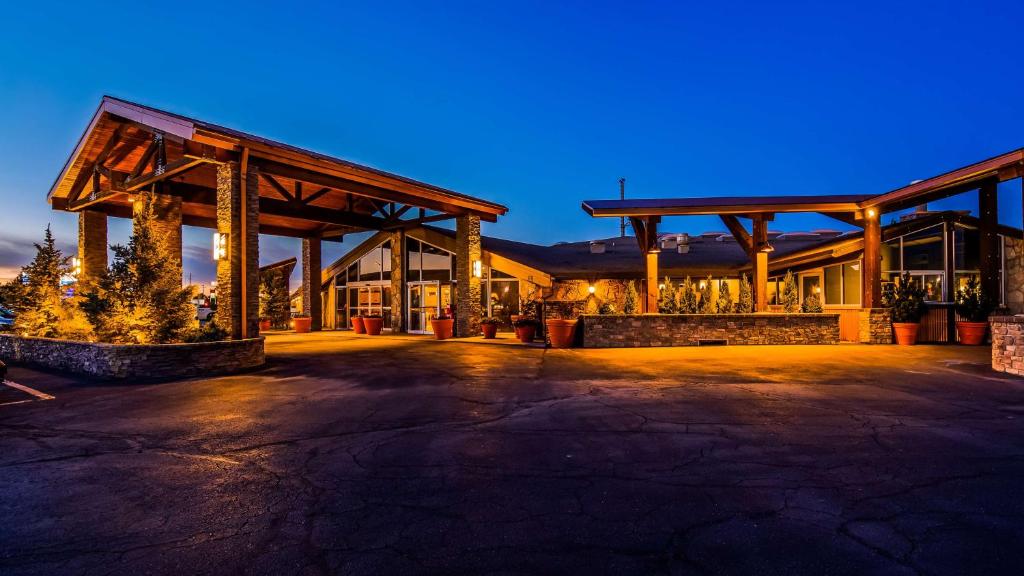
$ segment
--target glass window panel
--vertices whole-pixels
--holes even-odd
[[[348,281],[353,282],[358,281],[358,261],[352,263],[348,269],[347,274]]]
[[[496,269],[490,268],[490,278],[501,278],[512,279],[516,278],[513,275],[505,273]]]
[[[943,296],[942,288],[943,274],[911,274],[912,278],[923,286],[925,290],[925,300],[934,302],[941,301]]]
[[[847,305],[859,305],[861,300],[861,289],[860,262],[848,263],[843,265],[843,303]]]
[[[450,253],[444,250],[424,243],[422,246],[422,280],[450,281],[452,276],[451,271],[452,258]]]
[[[829,266],[824,268],[824,300],[823,304],[834,305],[838,305],[842,304],[842,265]]]
[[[801,281],[801,302],[813,294],[820,297],[821,289],[821,277],[818,275],[809,275],[805,276],[801,276],[800,283]]]
[[[420,248],[420,242],[414,239],[406,238],[406,256],[405,261],[406,263],[407,281],[417,281],[421,280],[420,273],[420,265],[421,261]]]
[[[382,271],[382,280],[390,280],[391,276],[391,243],[390,240],[383,243],[381,247]]]
[[[980,251],[980,234],[978,230],[965,228],[957,225],[954,229],[954,265],[957,270],[965,270],[972,271],[980,269],[979,255]]]
[[[359,281],[377,281],[381,280],[382,268],[383,264],[382,259],[382,251],[380,246],[372,249],[359,259]]]
[[[778,279],[770,279],[767,284],[767,300],[769,305],[778,305]]]
[[[944,270],[942,226],[936,226],[903,236],[903,270]]]
[[[511,316],[519,314],[520,310],[519,293],[519,282],[514,280],[508,281],[492,281],[490,284],[489,302],[491,307],[491,315],[499,319],[501,323],[499,326],[502,331],[511,331],[512,327],[511,322]]]
[[[881,271],[892,271],[901,270],[902,266],[900,260],[900,239],[897,238],[892,240],[882,243],[880,248],[881,256]]]

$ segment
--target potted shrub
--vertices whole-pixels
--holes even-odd
[[[958,290],[955,301],[955,307],[958,318],[956,322],[956,327],[959,343],[966,345],[978,345],[983,343],[988,325],[987,320],[994,307],[993,303],[982,290],[978,278],[972,275],[964,287]]]
[[[436,340],[444,340],[452,337],[454,320],[452,316],[444,312],[443,312],[430,320],[431,326]]]
[[[891,309],[892,320],[897,342],[901,345],[915,345],[921,319],[928,309],[924,301],[925,293],[924,288],[907,274],[903,274],[895,283],[887,285],[883,297],[884,305]]]
[[[536,329],[539,325],[538,321],[532,318],[519,318],[514,322],[514,326],[517,338],[524,343],[528,343],[534,340],[536,333]]]
[[[359,315],[351,317],[351,323],[352,329],[355,334],[365,334],[366,332],[362,316]]]
[[[259,330],[262,332],[271,330],[272,325],[270,318],[260,318],[259,323]]]
[[[383,327],[383,316],[379,314],[370,314],[368,315],[362,316],[362,321],[366,334],[374,336],[380,335]]]
[[[801,309],[805,313],[822,313],[823,309],[820,298],[816,295],[812,294],[805,299]]]
[[[484,339],[495,339],[497,331],[500,322],[498,318],[488,317],[481,320],[481,330],[482,330]]]
[[[296,333],[306,333],[310,332],[311,326],[311,317],[308,315],[301,314],[294,317],[292,321],[293,326]]]

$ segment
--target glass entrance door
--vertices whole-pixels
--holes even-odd
[[[411,333],[429,334],[433,332],[429,321],[434,318],[443,310],[447,310],[451,304],[451,284],[442,284],[438,282],[416,282],[408,284],[408,328]]]

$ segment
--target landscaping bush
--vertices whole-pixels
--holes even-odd
[[[228,339],[228,333],[226,329],[220,327],[216,322],[211,320],[203,326],[186,331],[183,335],[182,341],[188,343],[212,342],[224,340]]]
[[[284,270],[276,269],[261,274],[259,292],[259,317],[270,321],[272,327],[280,329],[287,328],[290,318],[290,296],[287,289],[287,283],[284,277]]]
[[[638,314],[640,309],[639,302],[639,295],[634,281],[630,281],[627,285],[623,310],[624,314],[630,315],[631,314]]]
[[[958,289],[955,300],[956,313],[966,322],[986,322],[989,315],[995,308],[994,302],[982,290],[977,276],[971,276],[964,287]]]
[[[735,313],[751,313],[753,310],[753,298],[751,285],[745,273],[740,277],[738,299],[734,309]]]
[[[78,307],[80,299],[77,295],[68,297],[61,285],[61,279],[73,273],[69,261],[56,246],[50,227],[46,227],[43,244],[35,244],[36,254],[32,262],[22,268],[22,280],[16,279],[4,288],[5,305],[15,313],[13,330],[26,336],[83,340],[90,340],[93,334],[87,318]]]
[[[784,278],[783,287],[779,297],[779,303],[782,307],[784,312],[791,313],[795,313],[800,311],[801,307],[796,279],[791,271],[788,270]]]
[[[665,276],[663,287],[660,289],[659,296],[658,306],[660,314],[674,314],[677,312],[676,289],[668,276]]]
[[[819,297],[812,294],[805,299],[801,309],[805,313],[820,313],[824,311]]]
[[[924,287],[907,273],[903,273],[895,282],[885,285],[883,292],[883,306],[891,309],[892,323],[918,323],[927,311],[927,306],[924,299],[926,293]]]
[[[603,315],[613,315],[617,314],[617,310],[614,304],[610,302],[606,302],[601,304],[598,310],[598,314]]]
[[[716,306],[718,314],[728,314],[733,312],[734,303],[730,291],[729,285],[727,281],[723,280],[720,283],[719,297]]]
[[[678,306],[678,312],[685,314],[693,314],[698,312],[698,295],[696,287],[688,275],[682,283],[679,289]]]
[[[711,275],[709,275],[700,290],[700,297],[697,309],[697,312],[703,314],[710,314],[715,312],[715,304],[713,301],[713,289],[712,284],[713,280]]]

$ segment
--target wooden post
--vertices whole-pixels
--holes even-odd
[[[877,208],[870,208],[865,211],[863,220],[864,230],[864,244],[862,286],[862,307],[871,309],[881,307],[881,227],[880,223],[881,213]]]
[[[980,240],[979,245],[980,279],[981,287],[985,294],[995,302],[999,302],[1001,294],[1000,278],[999,274],[1001,266],[999,253],[997,184],[997,180],[987,180],[980,186],[978,194],[979,204],[978,208],[980,224],[979,234]],[[953,278],[947,280],[952,284]]]
[[[753,269],[754,293],[755,297],[754,312],[764,312],[768,311],[767,290],[768,264],[768,252],[763,249],[768,246],[767,224],[768,220],[762,215],[758,215],[753,220],[753,232],[751,258]]]
[[[646,296],[643,310],[647,313],[658,313],[658,307],[659,286],[658,265],[658,252],[649,252],[645,254],[646,286]]]

